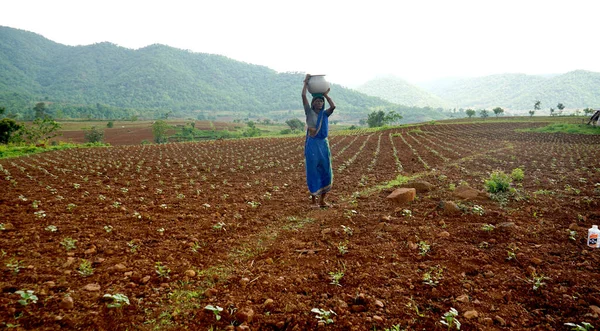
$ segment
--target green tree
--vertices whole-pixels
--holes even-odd
[[[23,126],[17,123],[12,119],[5,118],[1,120],[0,121],[0,143],[3,144],[7,144],[10,140],[13,133],[18,131],[18,130],[22,129]],[[1,111],[4,108],[0,108]]]
[[[294,119],[287,120],[285,123],[289,126],[291,130],[300,130],[300,131],[304,129],[304,122],[296,118],[292,118]]]
[[[493,109],[493,111],[497,118],[500,114],[504,113],[504,111],[501,107],[497,107]]]
[[[382,109],[378,111],[374,111],[369,114],[367,119],[367,123],[369,127],[380,127],[388,124],[392,124],[404,118],[399,114],[394,111],[390,111],[387,115]]]
[[[529,113],[531,118],[535,113],[535,111],[534,110],[530,110]]]
[[[29,143],[36,143],[40,142],[45,145],[49,140],[61,134],[57,131],[62,127],[59,123],[47,116],[43,118],[39,118],[35,119],[31,126],[22,128],[20,131],[24,140]]]
[[[541,109],[541,101],[537,100],[536,100],[534,104],[534,110],[536,111]]]
[[[550,112],[550,116],[554,116],[554,113],[555,109],[554,108],[550,108],[549,110]]]
[[[559,109],[559,114],[562,114],[562,112],[565,107],[562,103],[558,103],[557,106],[558,111]]]
[[[114,123],[113,121],[109,121],[107,124],[107,128],[112,128],[114,127]]]
[[[95,143],[102,142],[104,138],[104,131],[97,128],[95,127],[97,126],[93,126],[89,129],[84,129],[84,134],[86,142],[93,143]]]
[[[33,109],[34,111],[34,117],[37,119],[44,118],[46,115],[46,105],[44,102],[40,102],[36,104]]]
[[[488,111],[486,109],[482,109],[478,112],[480,112],[480,116],[483,118],[487,118],[489,115]]]
[[[583,109],[583,113],[584,112],[586,116],[588,116],[594,112],[594,109],[588,107],[588,108]]]
[[[168,141],[167,132],[170,126],[163,120],[156,120],[152,125],[152,131],[155,143],[164,143]]]
[[[247,124],[248,128],[245,129],[243,133],[243,136],[246,137],[251,137],[260,136],[261,134],[260,129],[258,129],[253,121],[249,121],[245,124]]]
[[[466,115],[470,118],[476,114],[476,111],[472,109],[467,109],[465,112]]]
[[[6,109],[4,107],[0,107],[0,115],[4,114],[4,113]]]

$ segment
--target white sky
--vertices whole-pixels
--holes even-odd
[[[35,32],[53,41],[68,45],[86,45],[106,41],[125,47],[135,49],[156,43],[203,53],[219,54],[244,62],[263,65],[278,71],[295,71],[326,75],[329,81],[351,87],[361,84],[379,75],[391,74],[416,82],[451,76],[480,76],[505,73],[545,74],[560,73],[581,69],[600,72],[600,1],[596,0],[415,0],[411,1],[395,0],[306,0],[300,1],[278,0],[191,0],[147,1],[129,0],[2,0],[0,7],[0,25]]]

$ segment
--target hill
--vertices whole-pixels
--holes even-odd
[[[6,107],[8,115],[21,119],[33,118],[32,108],[38,102],[45,102],[54,116],[66,118],[98,118],[107,119],[137,117],[144,118],[157,118],[168,114],[174,117],[213,118],[218,115],[234,118],[258,117],[278,120],[304,115],[291,110],[301,110],[300,92],[304,75],[300,73],[279,73],[267,67],[240,62],[220,55],[197,53],[156,44],[136,50],[124,48],[107,42],[84,46],[67,46],[53,42],[37,34],[7,27],[0,27],[0,106]],[[370,109],[395,106],[391,103],[332,83],[332,91],[341,117],[350,121],[365,118]]]
[[[368,95],[376,96],[393,103],[421,107],[450,108],[451,104],[439,97],[400,78],[392,76],[383,76],[365,83],[355,89]]]

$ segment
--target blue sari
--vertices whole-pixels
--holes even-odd
[[[317,121],[316,132],[314,136],[310,135],[307,129],[305,144],[305,164],[308,189],[312,195],[321,195],[328,192],[332,188],[333,176],[331,161],[331,155],[328,140],[328,120],[329,114],[324,109],[319,112]]]

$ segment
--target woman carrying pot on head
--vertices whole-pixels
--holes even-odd
[[[331,155],[328,140],[328,118],[333,112],[336,107],[333,101],[328,94],[330,89],[321,94],[317,93],[312,94],[313,97],[311,103],[309,104],[306,94],[311,76],[307,73],[302,91],[302,97],[306,118],[307,131],[305,143],[305,163],[307,184],[311,195],[313,205],[324,208],[330,206],[325,200],[326,194],[331,190],[333,179],[333,175],[331,163]],[[325,110],[325,99],[329,103],[329,108]],[[317,203],[317,195],[319,198]]]

